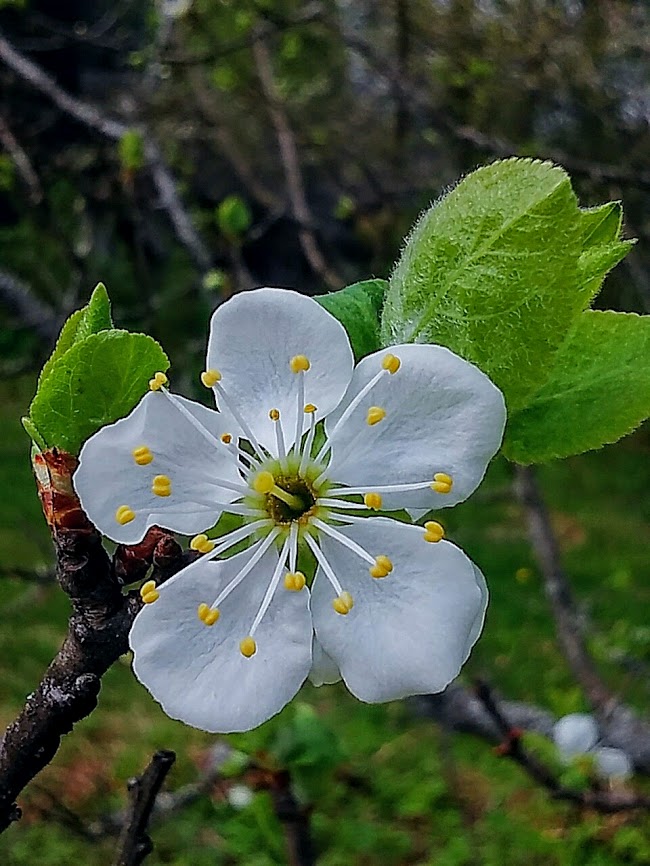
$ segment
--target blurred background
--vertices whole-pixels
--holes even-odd
[[[109,288],[116,325],[153,334],[171,356],[175,388],[191,397],[203,356],[209,312],[230,294],[258,285],[287,286],[314,295],[372,276],[386,277],[416,216],[464,173],[491,159],[515,154],[556,160],[569,171],[583,207],[616,198],[624,201],[626,234],[640,242],[608,279],[597,306],[650,313],[650,5],[644,0],[199,0],[0,0],[0,570],[0,723],[10,722],[61,643],[69,602],[53,581],[51,546],[30,475],[28,438],[18,423],[33,394],[37,375],[67,314],[84,303],[99,279]],[[0,837],[0,862],[9,866],[109,863],[127,779],[142,769],[155,748],[173,748],[178,754],[164,821],[154,821],[155,863],[272,865],[289,862],[273,787],[276,771],[287,769],[309,820],[320,865],[381,864],[600,866],[650,863],[648,820],[638,810],[608,815],[555,801],[485,737],[454,731],[463,721],[450,711],[443,726],[439,703],[423,700],[372,707],[357,703],[340,687],[304,688],[297,702],[257,731],[219,741],[169,720],[133,678],[126,658],[105,676],[99,708],[66,739],[58,756],[22,796],[25,818]],[[578,622],[598,673],[616,696],[641,712],[650,712],[650,578],[650,439],[643,429],[615,446],[541,468],[538,475],[576,602]],[[448,533],[482,567],[493,594],[485,631],[461,677],[461,690],[480,675],[503,697],[542,710],[536,727],[547,734],[554,718],[589,707],[560,649],[540,570],[527,538],[526,516],[513,490],[513,467],[497,460],[476,496],[443,517]],[[639,774],[627,785],[648,792]]]

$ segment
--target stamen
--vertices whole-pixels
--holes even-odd
[[[190,548],[204,554],[209,553],[215,549],[216,542],[208,538],[207,534],[198,534],[190,542]]]
[[[383,369],[387,370],[391,374],[395,374],[399,369],[401,365],[401,361],[398,357],[390,353],[385,355],[382,361],[382,365]]]
[[[373,566],[376,564],[376,559],[372,556],[359,545],[329,525],[317,518],[313,518],[312,524],[319,529],[325,534],[337,541],[350,550],[365,561],[369,563]]]
[[[252,432],[248,424],[245,422],[238,409],[230,399],[225,390],[218,380],[213,386],[223,403],[238,423],[254,450],[262,461],[266,460],[266,456],[257,439]]]
[[[367,507],[373,510],[380,510],[382,507],[382,496],[378,493],[372,492],[364,495],[364,502]]]
[[[436,543],[442,540],[445,536],[445,531],[442,525],[436,521],[427,521],[424,525],[425,532],[423,536],[424,540],[432,543]]]
[[[227,445],[229,445],[232,441],[232,434],[228,433],[223,433],[220,438],[223,443]]]
[[[128,505],[123,505],[118,507],[115,514],[115,519],[117,523],[121,525],[125,525],[129,523],[135,519],[135,513]]]
[[[307,403],[304,407],[304,413],[307,414],[312,414],[316,412],[317,411],[317,407],[315,404],[311,403]]]
[[[325,556],[316,541],[306,532],[304,539],[310,549],[333,587],[339,597],[343,592],[342,588]]]
[[[451,476],[445,473],[436,473],[432,484],[431,485],[431,489],[440,494],[446,494],[451,491],[453,484],[453,480]]]
[[[257,646],[255,640],[249,635],[240,642],[240,651],[243,656],[247,658],[251,657],[255,654],[257,650]]]
[[[292,572],[296,573],[298,546],[298,541],[299,533],[298,524],[293,520],[290,527],[289,540],[289,568]]]
[[[354,605],[353,598],[349,592],[345,591],[340,594],[341,595],[332,601],[332,606],[336,612],[342,615],[347,615]]]
[[[422,482],[388,485],[382,485],[372,486],[369,490],[369,486],[358,488],[352,488],[340,487],[330,491],[338,496],[356,495],[370,493],[382,493],[380,494],[399,492],[406,492],[432,488],[432,483],[436,482],[424,481]]]
[[[345,410],[335,425],[315,458],[315,462],[320,462],[325,454],[330,448],[333,441],[337,433],[366,396],[383,377],[390,374],[387,369],[382,369],[366,384],[351,402]]]
[[[198,618],[207,626],[211,626],[216,623],[220,616],[220,611],[217,609],[212,609],[205,603],[201,603],[198,607],[197,612]]]
[[[263,599],[257,614],[251,626],[249,636],[253,637],[271,603],[274,594],[277,589],[283,571],[284,571],[289,544],[289,540],[287,538],[281,550],[277,565],[274,571],[269,585]]]
[[[376,557],[374,566],[369,569],[370,575],[375,578],[381,578],[385,577],[392,572],[393,568],[392,562],[386,555],[380,555]]]
[[[386,416],[386,410],[381,407],[373,406],[368,409],[366,421],[369,426],[373,426],[382,421]]]
[[[162,497],[166,497],[170,496],[172,491],[171,486],[171,481],[169,477],[165,475],[158,475],[154,477],[152,485],[152,494]]]
[[[342,500],[324,497],[317,499],[316,503],[317,505],[336,509],[342,509],[368,511],[367,505],[355,502],[349,502]]]
[[[207,388],[213,388],[216,383],[221,381],[222,376],[219,370],[214,369],[210,369],[203,372],[200,377],[202,384]]]
[[[306,583],[305,575],[299,571],[297,572],[287,572],[284,578],[284,585],[287,590],[292,591],[301,591],[304,587]]]
[[[286,447],[280,417],[280,413],[278,409],[271,409],[269,413],[271,420],[275,422],[275,428],[276,442],[280,466],[284,469],[286,465]]]
[[[211,606],[211,608],[218,608],[221,604],[230,594],[244,579],[266,552],[273,543],[281,531],[276,528],[263,540],[257,543],[260,545],[247,562],[221,592]],[[215,556],[214,551],[210,555]]]
[[[309,370],[311,365],[309,359],[304,354],[298,354],[300,355],[293,356],[290,361],[290,367],[293,373],[305,372]]]
[[[151,391],[160,391],[162,388],[162,386],[168,384],[168,378],[165,373],[160,371],[156,372],[153,378],[149,380],[149,387]]]
[[[155,581],[149,580],[144,583],[140,589],[140,595],[143,603],[148,604],[155,602],[159,597],[159,593],[157,590]]]
[[[311,414],[311,423],[305,442],[298,471],[299,476],[303,476],[307,468],[314,440],[316,428],[316,419],[315,414],[316,408],[314,405],[314,410]],[[307,407],[305,407],[305,412],[307,412]]]
[[[271,472],[265,470],[258,473],[253,482],[253,489],[260,494],[272,495],[281,500],[291,508],[297,511],[301,511],[305,508],[303,500],[299,497],[284,490],[277,485]]]
[[[273,520],[266,518],[267,519],[258,520],[230,532],[215,541],[217,546],[207,553],[205,553],[176,574],[186,574],[201,565],[205,562],[213,559],[226,551],[230,548],[253,535],[259,530],[273,525]]]
[[[150,464],[154,460],[154,455],[148,447],[143,445],[133,449],[132,454],[135,463],[142,466]]]
[[[303,432],[303,422],[305,399],[304,372],[302,370],[293,372],[298,372],[298,390],[297,401],[296,428],[294,444],[294,450],[296,454],[300,453],[301,443]]]

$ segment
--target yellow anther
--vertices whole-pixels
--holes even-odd
[[[293,373],[305,372],[309,370],[311,365],[309,359],[304,355],[300,354],[292,357],[290,361],[290,367]]]
[[[165,386],[168,382],[168,378],[165,373],[160,371],[156,372],[153,378],[149,380],[149,384],[150,390],[155,391],[159,391],[164,384]]]
[[[427,521],[424,525],[425,532],[423,537],[426,542],[436,543],[442,540],[445,536],[445,531],[442,525],[436,521]]]
[[[190,540],[190,548],[204,554],[211,552],[215,546],[215,542],[211,540],[204,534],[199,534]]]
[[[151,604],[159,599],[159,592],[156,590],[154,590],[141,596],[142,600],[144,604]]]
[[[207,626],[211,626],[216,623],[220,616],[219,610],[210,608],[208,604],[202,603],[198,606],[197,612],[198,618]]]
[[[271,421],[277,422],[280,418],[280,413],[278,409],[274,408],[269,411],[269,417]]]
[[[153,461],[154,455],[147,446],[140,446],[132,450],[132,455],[134,460],[137,465],[148,465]]]
[[[200,379],[203,385],[207,388],[211,388],[222,379],[222,375],[218,370],[214,369],[210,369],[201,373]]]
[[[382,505],[382,496],[378,493],[371,492],[364,495],[364,503],[369,509],[377,510],[381,509]]]
[[[382,421],[386,416],[386,410],[380,407],[373,406],[368,409],[367,417],[367,421],[368,425],[372,426]]]
[[[164,475],[158,475],[154,477],[152,485],[152,493],[161,497],[166,497],[171,495],[171,481],[169,477]]]
[[[122,505],[116,510],[115,517],[116,521],[121,525],[124,525],[129,523],[135,519],[135,513],[130,507],[126,505]]]
[[[144,583],[140,589],[140,595],[143,597],[148,594],[156,590],[156,584],[154,580],[149,580]]]
[[[353,599],[349,592],[345,591],[341,593],[341,595],[332,601],[332,606],[335,611],[336,612],[341,615],[347,615],[353,607]]]
[[[271,472],[267,471],[260,471],[253,481],[253,487],[256,492],[263,494],[267,494],[271,492],[275,486],[275,479]]]
[[[240,651],[242,655],[248,658],[252,657],[256,653],[257,647],[255,640],[249,635],[240,642]]]
[[[290,591],[299,591],[303,589],[306,583],[305,575],[302,572],[298,571],[296,572],[289,572],[285,575],[284,582],[285,588]]]
[[[453,480],[451,476],[445,473],[436,473],[434,476],[433,481],[431,485],[431,489],[440,494],[447,494],[451,491],[453,484]]]
[[[375,578],[382,578],[387,576],[393,569],[392,561],[386,555],[380,555],[375,558],[375,565],[370,568],[369,571],[370,575]]]
[[[309,403],[304,406],[304,413],[308,414],[312,414],[316,412],[317,410],[317,406],[311,403]]]
[[[227,445],[231,443],[232,439],[232,435],[228,433],[223,433],[220,438],[223,443]]]
[[[382,365],[383,369],[388,371],[391,374],[395,374],[399,369],[401,365],[401,361],[398,357],[394,355],[389,353],[383,357]]]

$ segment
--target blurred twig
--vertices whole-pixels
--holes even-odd
[[[4,118],[0,117],[0,142],[11,158],[18,172],[29,192],[29,197],[33,205],[38,203],[43,199],[43,193],[39,179],[26,152],[15,137]]]
[[[59,318],[52,309],[35,295],[26,283],[4,270],[0,270],[0,302],[6,309],[20,321],[21,325],[33,331],[36,335],[49,342],[53,342],[58,332],[60,323]]]
[[[547,508],[533,469],[529,467],[518,467],[516,471],[516,491],[525,511],[532,547],[543,578],[545,590],[555,622],[559,643],[570,667],[592,706],[608,744],[623,749],[631,758],[637,770],[650,774],[650,724],[639,718],[633,710],[621,703],[604,682],[596,668],[587,648],[569,581],[562,567],[560,551]]]
[[[142,775],[129,780],[128,785],[130,800],[128,815],[121,834],[114,866],[139,866],[153,849],[153,845],[147,830],[150,817],[163,782],[174,764],[176,757],[174,751],[162,750],[154,754],[148,766]]]
[[[522,767],[531,778],[550,792],[553,798],[569,802],[604,813],[612,813],[637,809],[650,809],[650,797],[643,797],[626,791],[602,790],[595,786],[586,791],[565,787],[554,772],[538,759],[527,751],[522,742],[522,731],[507,718],[498,703],[489,685],[484,681],[479,680],[476,689],[477,696],[498,728],[503,740],[498,750],[500,754],[509,757]]]
[[[113,141],[119,141],[132,127],[101,112],[94,106],[80,100],[63,90],[48,73],[12,46],[10,42],[0,34],[0,58],[17,76],[51,100],[60,110],[101,135]],[[179,195],[175,180],[163,158],[159,147],[146,128],[138,127],[144,145],[145,169],[149,172],[158,194],[160,206],[166,213],[179,241],[186,249],[201,272],[205,273],[212,268],[212,257],[196,229]]]
[[[336,289],[343,285],[343,280],[330,269],[316,240],[314,232],[314,220],[307,201],[295,138],[278,92],[273,73],[271,58],[267,45],[262,37],[253,42],[252,50],[262,90],[276,135],[281,160],[285,176],[287,191],[293,215],[298,224],[298,236],[304,255],[313,271],[320,276],[329,288]]]

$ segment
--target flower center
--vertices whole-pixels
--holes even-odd
[[[275,489],[266,495],[266,510],[270,518],[277,524],[287,525],[294,521],[304,525],[317,513],[316,501],[317,497],[311,485],[303,478],[297,475],[283,475],[275,478]],[[283,492],[289,495],[285,498],[278,494]]]

